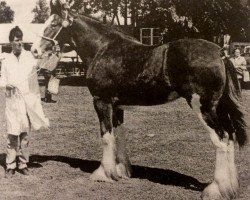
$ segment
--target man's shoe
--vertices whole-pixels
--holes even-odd
[[[57,101],[51,99],[51,100],[44,101],[47,103],[56,103]]]
[[[19,170],[20,173],[24,175],[29,175],[29,171],[27,167],[26,168],[20,169]]]
[[[5,176],[7,178],[12,177],[15,173],[15,169],[6,169]]]
[[[51,99],[52,98],[46,98],[45,96],[44,101],[44,102],[49,103],[56,103],[56,101]]]

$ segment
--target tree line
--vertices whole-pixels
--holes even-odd
[[[98,0],[75,0],[73,7],[77,12],[89,13],[88,14],[102,11],[104,21],[105,23],[107,17],[111,17],[113,21],[117,16],[119,11],[124,20],[125,26],[130,21],[131,26],[144,27],[156,27],[162,30],[167,30],[171,39],[176,39],[184,37],[198,37],[211,40],[212,37],[221,34],[230,34],[234,38],[242,41],[250,39],[250,0],[178,0]],[[44,23],[49,15],[49,6],[46,0],[37,0],[36,7],[31,11],[35,14],[32,23]],[[0,1],[0,23],[9,23],[13,21],[14,17],[14,13],[8,5],[4,1]]]

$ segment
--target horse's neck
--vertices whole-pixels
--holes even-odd
[[[81,22],[77,21],[76,21],[72,28],[73,33],[72,36],[74,37],[72,37],[75,44],[75,49],[81,58],[82,59],[86,61],[90,61],[93,60],[98,51],[110,41],[103,35],[95,31],[95,29],[90,27],[84,27],[84,26]]]

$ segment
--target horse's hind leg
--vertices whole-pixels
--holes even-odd
[[[126,150],[126,144],[125,140],[123,124],[124,120],[124,111],[121,109],[117,108],[117,106],[114,106],[113,109],[113,125],[116,136],[117,142],[116,166],[119,177],[124,178],[129,178],[131,175],[131,164],[128,157]]]
[[[103,100],[99,98],[94,98],[94,106],[98,116],[100,123],[100,127],[102,140],[103,150],[103,158],[102,158],[100,167],[96,170],[95,170],[91,176],[91,179],[98,181],[112,182],[114,180],[118,180],[119,178],[116,168],[116,152],[117,148],[116,145],[115,136],[113,130],[112,118],[113,112],[112,104],[111,100]]]
[[[216,148],[216,160],[215,167],[214,180],[211,184],[207,186],[203,192],[202,197],[203,200],[227,200],[236,198],[239,187],[238,181],[237,172],[234,160],[234,142],[231,133],[229,139],[227,133],[223,134],[224,132],[220,125],[219,121],[220,121],[217,115],[216,110],[216,103],[214,103],[207,101],[200,102],[200,97],[196,94],[192,96],[191,106],[196,113],[197,113],[200,120],[208,131],[211,139]],[[222,139],[223,135],[227,138]]]

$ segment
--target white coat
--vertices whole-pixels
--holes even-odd
[[[36,61],[33,57],[31,53],[23,49],[20,55],[19,60],[13,53],[7,54],[2,54],[1,57],[2,62],[1,71],[0,87],[6,87],[7,84],[13,85],[17,88],[11,96],[6,96],[6,109],[5,109],[7,125],[7,133],[9,134],[18,135],[22,132],[26,132],[29,128],[29,121],[34,129],[37,130],[43,127],[48,129],[49,125],[49,120],[45,116],[42,108],[40,92],[37,78],[36,67]]]

